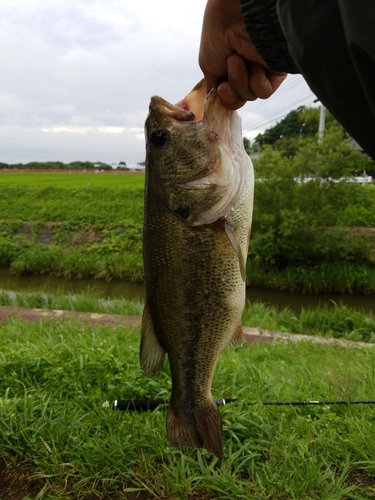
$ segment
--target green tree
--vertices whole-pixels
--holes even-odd
[[[274,145],[279,148],[283,149],[282,142],[287,138],[292,138],[300,140],[300,141],[307,137],[313,136],[318,132],[320,108],[301,106],[286,115],[283,119],[274,126],[267,129],[264,133],[260,134],[255,138],[254,145],[259,146],[270,145]],[[328,111],[326,114],[326,122],[327,126],[331,122],[335,121]]]
[[[251,145],[250,141],[247,137],[243,137],[243,142],[244,148],[247,154],[250,155],[251,151]]]
[[[317,136],[304,139],[300,144],[295,154],[288,157],[285,152],[270,146],[264,146],[259,157],[253,159],[256,179],[252,238],[250,248],[252,265],[268,269],[275,268],[282,269],[291,264],[313,266],[317,263],[337,260],[350,261],[355,259],[365,262],[372,262],[371,252],[364,235],[350,236],[338,227],[358,223],[365,225],[375,218],[371,217],[373,190],[345,180],[355,172],[371,169],[372,161],[357,150],[350,141],[347,133],[336,123],[331,123],[327,128],[322,142],[318,142]],[[322,227],[333,227],[337,229],[323,230]]]

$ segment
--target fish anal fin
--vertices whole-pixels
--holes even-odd
[[[224,224],[224,229],[228,239],[232,246],[237,256],[239,262],[240,270],[243,281],[246,281],[246,259],[243,253],[239,243],[235,235],[233,230],[227,221],[225,219]]]
[[[242,345],[244,341],[244,335],[241,321],[239,321],[233,333],[233,335],[230,342],[229,343],[230,346],[238,346],[238,347]]]
[[[211,399],[203,408],[198,411],[193,411],[188,413],[177,410],[173,408],[173,404],[169,404],[167,416],[167,432],[168,438],[172,445],[176,447],[185,446],[192,448],[204,448],[219,458],[223,457],[223,437],[222,424],[220,412],[216,404]]]
[[[150,377],[154,376],[162,370],[165,358],[165,352],[160,345],[155,333],[153,323],[150,314],[148,306],[146,301],[142,318],[141,335],[140,358],[140,363],[143,370]]]

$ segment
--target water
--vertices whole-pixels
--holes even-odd
[[[247,288],[247,299],[252,302],[262,302],[268,305],[272,305],[282,309],[288,307],[296,313],[300,312],[301,308],[305,309],[309,308],[313,309],[321,305],[333,305],[333,303],[342,303],[351,308],[375,314],[375,296],[357,295],[325,294],[318,294],[314,295],[306,294],[293,294],[288,292],[257,288]]]
[[[101,298],[107,299],[122,298],[129,300],[144,301],[145,295],[145,289],[143,284],[130,283],[118,280],[108,281],[91,279],[73,280],[55,277],[47,275],[35,275],[13,276],[5,269],[0,269],[0,289],[18,292],[39,292],[67,294],[78,294],[84,292],[89,292]]]
[[[67,294],[77,294],[83,292],[90,292],[101,298],[108,299],[124,298],[130,300],[145,301],[145,289],[143,284],[137,284],[119,280],[107,282],[102,280],[87,279],[79,280],[71,280],[49,276],[29,275],[17,277],[12,275],[5,269],[0,269],[0,289],[18,292],[39,292]],[[359,295],[321,294],[316,295],[298,294],[259,288],[247,288],[247,299],[252,302],[262,302],[268,305],[276,306],[280,309],[288,307],[297,314],[302,308],[315,308],[321,304],[332,305],[332,301],[337,303],[341,302],[349,307],[375,314],[375,297]]]

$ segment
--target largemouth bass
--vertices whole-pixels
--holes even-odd
[[[166,352],[169,358],[172,380],[172,392],[167,414],[167,435],[172,445],[206,449],[219,457],[223,456],[223,438],[220,412],[211,395],[211,383],[220,353],[230,344],[241,344],[243,339],[241,320],[245,299],[245,268],[251,229],[254,183],[252,164],[243,147],[241,121],[237,113],[223,108],[215,89],[206,96],[205,83],[201,82],[176,106],[157,96],[152,97],[145,126],[146,142],[146,166],[143,249],[146,286],[146,300],[142,322],[140,361],[145,373],[152,377],[162,369]]]

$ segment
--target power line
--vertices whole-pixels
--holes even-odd
[[[265,121],[266,118],[271,118],[272,120],[272,116],[274,116],[278,115],[285,110],[290,109],[291,107],[303,102],[304,101],[309,98],[311,98],[315,94],[311,94],[309,95],[287,104],[284,106],[276,110],[272,110],[271,112],[264,115],[254,120],[255,122],[256,123]]]
[[[247,124],[243,126],[243,135],[248,133],[258,128],[264,126],[262,125],[270,124],[276,120],[284,117],[290,112],[292,107],[298,104],[302,104],[302,102],[314,96],[314,93],[309,95],[303,98],[293,102],[277,110],[273,110],[272,112],[252,121]],[[286,113],[285,110],[289,110]]]
[[[281,95],[290,90],[296,86],[304,82],[304,80],[293,80],[287,83],[281,87],[281,89],[276,91],[267,101],[268,103],[272,102],[272,99],[276,99]],[[241,114],[241,116],[248,114],[253,112],[260,107],[264,106],[264,100],[262,100],[258,99],[255,105],[249,103]]]

